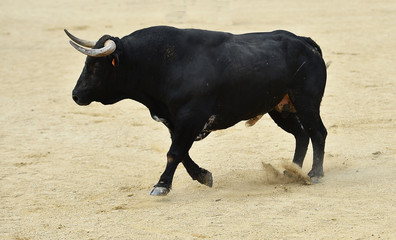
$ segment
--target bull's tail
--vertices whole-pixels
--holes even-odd
[[[332,63],[332,61],[328,61],[327,63],[326,61],[326,69],[328,69]]]
[[[307,37],[303,37],[301,38],[310,45],[317,51],[319,52],[321,56],[323,56],[322,53],[322,51],[318,44],[313,40],[311,38]]]

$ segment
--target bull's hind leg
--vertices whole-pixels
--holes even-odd
[[[304,129],[297,117],[295,113],[281,113],[273,109],[269,114],[276,124],[284,130],[289,133],[293,134],[295,138],[296,142],[295,151],[293,159],[293,162],[301,167],[302,167],[309,143],[309,135]]]
[[[312,170],[308,174],[314,182],[318,180],[316,179],[324,176],[323,168],[323,164],[325,144],[325,140],[327,135],[327,131],[321,119],[319,112],[320,102],[321,98],[313,98],[310,94],[303,95],[297,94],[299,95],[294,95],[292,100],[297,112],[298,117],[301,123],[311,139],[313,147],[313,161]]]
[[[317,54],[310,56],[310,60],[304,61],[302,65],[297,70],[294,76],[294,83],[292,88],[289,93],[290,98],[295,108],[298,119],[309,136],[313,146],[313,162],[311,171],[307,174],[311,177],[312,182],[317,182],[319,178],[324,176],[323,167],[323,163],[326,135],[327,137],[327,132],[320,116],[320,106],[326,83],[326,67],[322,58]]]

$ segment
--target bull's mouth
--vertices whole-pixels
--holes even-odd
[[[110,105],[118,102],[126,98],[125,96],[121,95],[117,96],[111,97],[105,99],[97,100],[104,105]]]

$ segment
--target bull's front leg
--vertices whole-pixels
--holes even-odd
[[[159,182],[155,185],[154,186],[150,193],[150,195],[159,196],[164,196],[168,194],[172,186],[173,177],[176,169],[179,163],[180,163],[180,159],[179,158],[172,155],[172,154],[168,153],[167,156],[167,163],[165,171],[163,173],[160,178]]]
[[[163,196],[167,195],[170,191],[172,184],[174,174],[177,167],[180,162],[176,156],[172,154],[168,153],[167,158],[167,164],[166,168],[164,172],[161,176],[159,181],[153,188],[150,193],[150,195],[159,196]],[[211,187],[213,186],[213,180],[211,172],[210,172],[205,169],[199,167],[188,155],[182,161],[182,162],[190,176],[191,176],[193,180],[196,180],[202,184]]]
[[[200,183],[209,187],[212,187],[213,185],[213,180],[212,173],[205,169],[201,168],[192,160],[188,154],[187,155],[187,156],[182,162],[187,171],[193,180],[197,180]]]
[[[197,136],[201,131],[208,118],[202,118],[202,116],[190,116],[186,119],[179,119],[179,122],[171,133],[172,139],[172,144],[168,153],[167,154],[167,164],[165,170],[161,176],[159,181],[153,188],[150,193],[152,195],[163,196],[168,194],[172,186],[173,177],[178,164],[182,162],[191,177],[201,183],[210,187],[213,185],[212,173],[198,166],[189,156],[188,152]]]
[[[182,162],[192,179],[197,181],[207,186],[212,187],[213,183],[213,179],[211,173],[205,169],[199,167],[190,157],[188,153],[188,150],[180,151],[179,145],[178,145],[173,142],[170,150],[167,155],[167,164],[165,170],[161,176],[159,181],[153,188],[150,193],[150,195],[159,196],[164,196],[168,194],[172,186],[173,177],[176,169],[179,163]]]

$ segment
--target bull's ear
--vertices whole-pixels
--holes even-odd
[[[119,66],[119,58],[118,54],[112,54],[108,57],[111,59],[109,59],[111,62],[113,66],[114,68],[115,66],[115,68]]]

